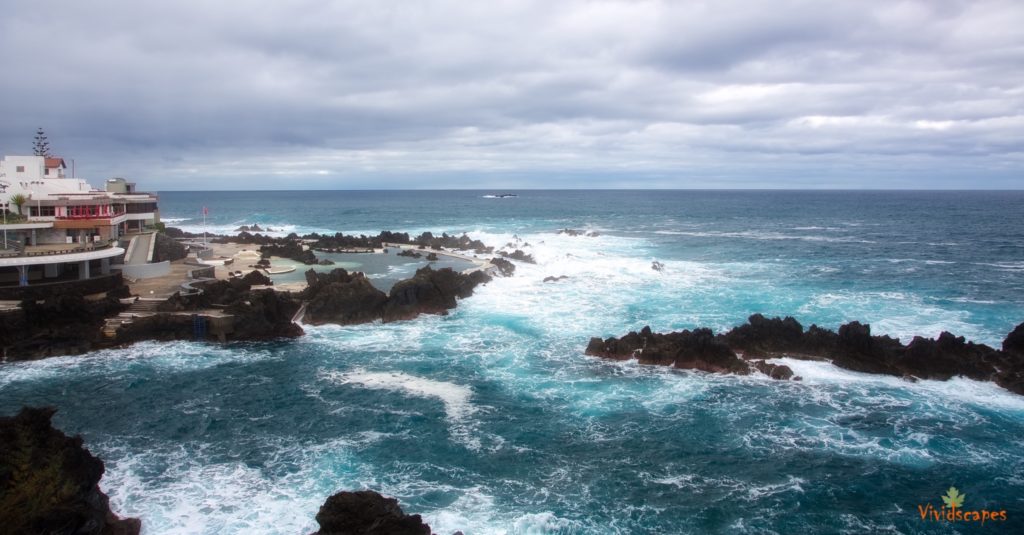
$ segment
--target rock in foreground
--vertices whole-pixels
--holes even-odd
[[[0,418],[0,531],[6,533],[138,535],[142,525],[138,519],[121,519],[110,510],[108,497],[100,490],[98,484],[104,472],[104,464],[82,447],[82,437],[69,437],[51,426],[51,418],[56,409],[25,407],[16,416]]]
[[[431,528],[421,520],[420,515],[405,515],[395,499],[384,497],[376,492],[367,490],[354,492],[343,491],[329,497],[315,516],[320,528],[316,535],[431,535]]]

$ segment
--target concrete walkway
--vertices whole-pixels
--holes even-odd
[[[148,263],[149,259],[150,244],[153,239],[154,233],[148,233],[144,234],[140,234],[132,238],[132,243],[129,247],[132,249],[130,257],[126,259],[125,263],[132,265],[139,265]]]

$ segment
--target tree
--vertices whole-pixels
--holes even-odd
[[[37,131],[33,145],[34,155],[46,157],[50,156],[49,149],[49,144],[46,136],[41,126]]]
[[[23,215],[22,212],[22,207],[29,199],[23,194],[19,193],[14,195],[10,198],[9,202],[13,204],[17,207],[19,215]]]

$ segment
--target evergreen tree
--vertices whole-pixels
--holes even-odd
[[[41,126],[37,131],[34,141],[33,147],[34,151],[34,155],[47,157],[50,156],[49,149],[49,144],[46,136]]]

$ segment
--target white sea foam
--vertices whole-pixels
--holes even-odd
[[[122,444],[96,444],[94,451],[105,459],[106,469],[101,486],[110,497],[112,509],[125,516],[142,517],[146,533],[179,534],[265,533],[274,534],[308,533],[316,529],[315,514],[325,498],[339,488],[358,488],[359,470],[355,461],[347,452],[351,443],[344,439],[315,445],[278,442],[267,445],[278,451],[277,458],[290,460],[297,469],[281,471],[278,477],[268,477],[266,470],[237,461],[211,463],[205,460],[197,444],[181,444],[165,450],[127,452]]]
[[[947,381],[922,380],[912,383],[898,377],[857,372],[840,368],[828,362],[800,360],[786,357],[769,360],[770,362],[787,365],[793,370],[795,375],[802,376],[804,385],[823,385],[840,386],[861,385],[865,384],[910,391],[932,397],[947,403],[959,403],[981,407],[998,407],[1013,411],[1024,411],[1024,397],[1012,393],[991,382],[982,382],[960,377],[956,377]]]
[[[696,237],[731,238],[761,240],[769,241],[792,240],[818,242],[849,243],[855,243],[872,244],[876,241],[844,236],[803,235],[764,231],[693,231],[659,230],[655,234],[674,235]]]
[[[396,391],[412,396],[439,399],[444,405],[446,415],[449,421],[458,422],[465,420],[476,410],[470,401],[473,393],[471,388],[457,384],[418,377],[399,372],[372,372],[360,370],[343,373],[333,371],[322,371],[321,377],[338,384],[356,384],[366,388]]]

